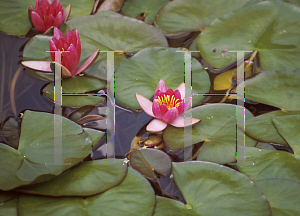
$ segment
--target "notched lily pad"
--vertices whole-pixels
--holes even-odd
[[[140,149],[133,152],[130,157],[130,162],[131,166],[142,174],[149,178],[151,178],[156,179],[157,177],[156,173],[166,176],[168,175],[171,169],[171,160],[169,156],[165,153],[159,150],[153,149],[147,148],[149,149]]]

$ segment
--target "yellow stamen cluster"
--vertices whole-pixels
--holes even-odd
[[[171,98],[170,95],[164,95],[162,96],[158,96],[157,100],[158,104],[158,105],[162,105],[163,104],[167,106],[168,110],[174,107],[178,107],[180,104],[179,99],[175,99],[175,97],[173,94]]]
[[[62,48],[61,55],[62,57],[64,53],[64,48]]]

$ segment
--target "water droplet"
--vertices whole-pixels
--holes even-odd
[[[210,117],[213,118],[213,116]]]
[[[261,151],[260,147],[259,150],[260,151]]]
[[[192,205],[188,204],[185,205],[186,209],[192,209]]]
[[[251,40],[247,41],[250,43],[251,43]]]
[[[203,68],[206,70],[209,68],[207,67]]]
[[[284,33],[286,33],[286,30],[283,30]]]

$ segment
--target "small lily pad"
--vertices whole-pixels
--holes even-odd
[[[279,216],[288,215],[292,216],[296,215],[300,215],[300,207],[298,204],[300,201],[299,195],[300,193],[300,183],[291,180],[278,178],[276,179],[269,179],[259,180],[254,182],[262,191],[268,200],[271,208],[272,216]]]
[[[252,147],[246,147],[245,153],[246,157],[245,163],[251,163],[251,165],[238,165],[238,169],[244,174],[248,176],[252,180],[258,180],[270,178],[283,178],[292,180],[300,182],[300,175],[299,171],[300,167],[300,157],[284,151],[279,151],[260,149]]]
[[[149,99],[153,96],[158,84],[161,79],[163,79],[166,85],[174,90],[184,81],[184,52],[175,52],[178,50],[174,48],[162,48],[157,47],[153,48],[147,48],[142,50],[129,59],[125,61],[116,69],[115,76],[115,99],[126,106],[136,109],[140,109],[140,107],[135,96],[135,92],[141,94]],[[193,92],[201,94],[209,92],[210,87],[210,81],[207,73],[196,59],[192,58],[192,80]],[[193,105],[196,105],[205,97],[201,95],[193,98]]]
[[[87,94],[85,95],[75,95],[78,93],[86,93],[92,91],[98,90],[105,87],[106,85],[104,82],[92,77],[85,77],[75,76],[70,78],[62,80],[62,94],[74,94],[72,95],[63,95],[62,98],[62,106],[79,107],[89,105],[96,105],[103,101],[105,98],[98,95]],[[43,93],[49,98],[53,100],[54,100],[54,82],[51,83],[50,83],[43,89]]]
[[[156,173],[166,176],[168,175],[171,169],[171,160],[169,156],[165,153],[159,150],[153,149],[147,148],[149,149],[140,149],[133,152],[130,157],[130,162],[131,166],[142,174],[149,178],[151,178],[156,179],[157,177]]]
[[[136,17],[141,14],[144,13],[145,18],[145,22],[149,23],[153,23],[154,21],[154,19],[157,13],[162,7],[163,6],[169,2],[171,1],[169,0],[151,0],[153,1],[145,0],[127,0],[124,4],[122,8],[122,12],[125,16]]]
[[[141,216],[139,215],[151,216],[154,209],[155,201],[155,194],[149,182],[136,171],[130,168],[128,168],[127,174],[124,180],[117,186],[100,194],[87,197],[51,197],[43,196],[21,195],[19,199],[18,208],[18,214],[23,215],[40,216],[41,212],[45,215],[49,216],[70,214],[75,216],[90,215],[98,215],[100,211],[102,216],[122,215],[126,215]]]
[[[18,123],[14,118],[10,117],[4,123],[1,129],[1,132],[4,138],[6,138],[14,148],[18,148],[19,143],[20,133],[18,125]]]
[[[18,216],[17,210],[18,198],[14,198],[12,199],[2,203],[0,203],[0,216]]]

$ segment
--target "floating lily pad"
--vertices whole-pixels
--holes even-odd
[[[300,110],[300,87],[299,83],[300,77],[300,70],[289,70],[285,71],[269,71],[260,73],[256,75],[256,76],[245,81],[245,97],[253,101],[277,107],[282,109],[291,110]],[[243,92],[244,85],[240,85],[236,88],[238,92]],[[243,95],[239,95],[243,97]],[[275,61],[275,59],[272,60]]]
[[[174,178],[175,182],[182,193],[187,204],[184,206],[178,203],[176,204],[177,201],[167,202],[172,204],[171,207],[175,206],[176,210],[186,208],[183,212],[189,215],[202,216],[214,215],[235,216],[240,216],[242,214],[246,216],[265,216],[270,215],[269,203],[258,187],[255,186],[251,180],[244,175],[230,168],[209,162],[193,161],[194,162],[173,163],[172,166]],[[155,210],[156,215],[173,215],[168,213],[172,212],[172,208],[167,208],[171,206],[163,206],[157,203],[158,209]],[[166,201],[162,199],[158,199],[158,201]],[[167,210],[167,214],[163,213]],[[174,215],[179,215],[178,213]]]
[[[32,26],[29,19],[28,10],[32,5],[35,9],[35,0],[2,0],[0,3],[0,30],[4,32],[9,34],[20,35],[26,35],[28,31],[32,28]],[[67,0],[60,0],[61,4],[65,9],[68,4],[71,4],[71,13],[69,18],[73,18],[90,14],[92,10],[93,6],[94,0],[72,0],[71,2]]]
[[[248,176],[252,180],[257,180],[271,178],[283,178],[292,180],[296,181],[300,183],[300,175],[299,171],[300,167],[300,157],[284,151],[279,151],[260,149],[252,147],[246,147],[246,159],[245,161],[246,163],[255,161],[254,166],[253,164],[249,165],[238,165],[238,169],[244,174]]]
[[[271,208],[272,216],[279,216],[288,215],[292,216],[296,215],[300,215],[300,207],[298,204],[300,201],[299,195],[300,193],[300,183],[293,181],[285,179],[266,179],[255,181],[255,185],[259,187],[267,198]]]
[[[192,136],[186,139],[191,139],[191,144],[195,144],[200,142],[205,141],[198,156],[198,160],[204,160],[223,164],[235,161],[236,149],[236,137],[237,133],[236,126],[236,119],[237,113],[243,116],[244,112],[244,108],[239,106],[224,104],[214,104],[210,105],[206,105],[197,107],[192,109],[192,117],[200,119],[202,121],[192,126]],[[164,132],[164,140],[169,149],[179,149],[184,147],[184,129],[168,126]],[[247,139],[245,144],[248,146],[256,146],[256,141],[251,139]],[[251,119],[252,115],[246,108],[245,119]],[[243,131],[239,130],[238,134],[239,138],[243,140]]]
[[[62,105],[65,106],[75,107],[79,107],[87,105],[96,105],[103,101],[106,98],[96,95],[76,95],[76,93],[84,93],[92,91],[98,90],[105,87],[106,85],[104,82],[99,80],[95,78],[75,76],[68,79],[63,79],[62,82],[62,94],[67,93],[71,94],[73,93],[75,95],[63,95],[62,98]],[[50,83],[43,89],[43,93],[49,98],[53,100],[54,100],[54,82]]]
[[[148,216],[152,215],[152,211],[154,210],[155,200],[155,194],[148,181],[144,178],[136,171],[130,168],[128,168],[127,174],[124,180],[117,186],[103,193],[97,195],[86,197],[51,197],[39,196],[21,195],[19,199],[18,208],[18,214],[23,215],[40,216],[41,212],[45,215],[52,216],[69,214],[74,216],[91,215],[98,215],[100,211],[102,216],[122,215],[127,215],[138,216],[143,215]]]
[[[1,130],[3,137],[7,139],[10,143],[12,147],[17,148],[18,148],[19,141],[20,135],[19,130],[18,123],[14,118],[10,117],[3,125],[1,129]]]
[[[115,164],[106,164],[106,160],[99,160],[89,161],[81,163],[77,166],[66,171],[66,172],[47,182],[29,186],[20,189],[22,192],[45,195],[56,196],[88,196],[96,194],[101,193],[117,185],[125,178],[127,170],[127,166],[122,165],[123,161],[117,159]]]
[[[300,9],[291,4],[276,1],[264,1],[259,3],[249,6],[228,14],[223,17],[212,22],[210,26],[206,28],[201,34],[198,41],[198,46],[205,61],[216,68],[220,68],[230,64],[236,61],[237,56],[236,52],[227,52],[231,50],[258,50],[262,70],[276,70],[299,69],[300,65],[299,59],[300,57],[300,39],[298,36],[300,33],[300,23],[295,21],[300,19]],[[216,52],[211,51],[214,46],[216,48]]]
[[[289,145],[293,150],[295,155],[300,155],[300,135],[299,131],[300,127],[300,115],[290,115],[292,116],[273,117],[272,119],[274,124],[276,128],[279,133]]]
[[[141,14],[144,13],[145,19],[144,21],[148,23],[153,23],[155,17],[158,12],[162,7],[163,6],[169,2],[171,1],[169,0],[154,0],[150,1],[146,0],[127,0],[124,4],[122,8],[122,12],[125,16],[136,17]]]
[[[1,190],[9,190],[19,186],[28,184],[32,182],[40,182],[48,180],[52,178],[78,163],[84,158],[91,153],[91,141],[87,133],[83,131],[81,127],[75,123],[63,117],[62,118],[62,161],[56,161],[57,165],[50,165],[54,163],[54,140],[53,136],[54,132],[54,115],[46,113],[27,111],[24,114],[21,126],[21,133],[18,151],[4,144],[0,144],[1,157],[0,160],[0,172],[1,170],[0,187]],[[70,165],[62,165],[63,161],[65,163],[70,163]]]
[[[275,148],[270,144],[268,143],[258,142],[255,147],[257,148],[269,150],[276,150],[276,148]]]
[[[98,142],[105,134],[105,132],[102,132],[102,131],[89,128],[84,128],[84,131],[87,132],[92,142],[92,147],[94,147]]]
[[[0,216],[18,216],[17,209],[18,198],[14,198],[12,199],[2,203],[0,203]]]
[[[230,0],[220,0],[216,1],[202,0],[177,0],[169,3],[162,8],[157,15],[155,19],[155,24],[163,33],[167,34],[185,32],[197,31],[202,30],[207,26],[215,19],[224,15],[228,13],[239,9],[247,5],[252,4],[259,1],[255,0],[242,0],[238,1]]]
[[[176,52],[177,49],[173,48],[147,48],[139,52],[129,59],[125,61],[116,69],[115,76],[115,99],[126,106],[136,109],[141,109],[135,97],[135,93],[141,94],[149,99],[153,96],[158,84],[161,79],[163,79],[167,86],[175,90],[184,80],[184,52]],[[210,88],[210,81],[207,73],[196,59],[192,58],[192,79],[193,93],[207,93]],[[198,96],[193,98],[193,105],[195,105],[201,101],[205,96]]]
[[[151,178],[156,179],[157,177],[156,173],[166,176],[168,175],[171,169],[171,160],[169,156],[165,153],[162,151],[154,149],[140,149],[133,152],[130,157],[130,162],[131,166],[142,174],[149,178]]]
[[[189,48],[190,51],[198,51],[197,43],[199,35],[198,35],[191,44]],[[200,58],[201,56],[200,52],[192,52],[192,56],[195,57],[196,57]]]
[[[287,116],[291,115],[300,114],[300,111],[285,111],[279,110],[281,111],[275,111],[255,117],[245,121],[245,129],[246,135],[247,135],[253,138],[262,142],[272,143],[279,144],[287,146],[288,145],[287,143],[278,132],[274,125],[272,121],[272,118],[282,116]],[[242,125],[238,127],[243,127],[243,125]]]

